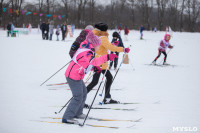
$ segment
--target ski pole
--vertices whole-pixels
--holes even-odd
[[[45,85],[47,86],[52,86],[61,85],[68,84],[68,82],[63,82],[65,83],[60,83],[50,84]],[[90,73],[86,79],[86,81],[84,83],[86,84],[89,78],[92,78],[90,77],[91,73],[90,71]]]
[[[104,84],[104,86],[102,90],[101,94],[98,95],[101,96],[103,95],[103,92],[105,88],[107,80],[106,80]]]
[[[169,53],[172,49],[171,49],[167,52],[167,56]],[[164,59],[162,59],[159,64],[160,66],[161,63],[161,61],[162,63]],[[173,45],[173,47],[174,47],[174,46]]]
[[[125,58],[127,54],[127,52],[125,52],[125,54],[123,58],[121,63],[120,64],[119,68],[118,68],[112,81],[112,84],[118,72],[122,65]],[[131,45],[128,46],[131,47]]]
[[[62,110],[61,108],[59,112],[55,112],[55,114],[57,114],[61,112],[67,105],[71,100],[73,98],[72,96],[70,100],[68,100],[68,101],[62,108]]]
[[[133,69],[134,72],[135,70],[135,69],[130,59],[129,60],[131,65]]]
[[[106,81],[104,84],[104,87],[102,90],[102,93],[98,95],[100,96],[104,95],[103,94],[104,89],[105,89],[107,80]],[[128,46],[131,47],[131,46],[132,45]],[[124,60],[124,59],[123,58],[123,60]],[[123,61],[122,60],[122,62],[123,62]]]
[[[112,84],[118,72],[121,67],[124,60],[127,54],[126,52],[123,58],[121,63],[120,64],[120,65],[115,74],[111,84]],[[108,89],[105,95],[106,96],[110,90],[110,87],[109,90]],[[101,105],[103,104],[103,101],[98,103]],[[131,45],[130,44],[130,46],[131,46]]]
[[[79,124],[79,126],[84,126],[86,120],[92,107],[97,95],[102,83],[103,83],[104,78],[106,74],[109,67],[109,64],[102,78],[102,80],[98,88],[96,93],[90,106],[87,114],[84,120],[83,124]]]
[[[41,86],[45,83],[50,79],[61,70],[71,62],[73,60],[70,61],[66,64],[60,69],[50,77],[39,86]]]
[[[61,112],[67,105],[72,99],[74,97],[71,97],[68,101],[62,108],[59,112],[55,112],[55,114],[57,114]],[[92,75],[96,74],[94,72],[85,82],[86,84],[87,80],[88,82],[90,78],[94,76]]]

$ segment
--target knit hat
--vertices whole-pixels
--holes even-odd
[[[167,41],[169,41],[171,37],[170,34],[165,34],[164,39],[166,42],[167,40],[166,41],[167,36],[169,36],[169,40]]]
[[[94,28],[92,25],[87,25],[85,29],[88,30],[92,31]]]
[[[99,37],[95,35],[94,34],[92,31],[91,32],[90,31],[86,37],[86,40],[94,46],[97,46],[101,44],[102,43]]]
[[[95,24],[95,28],[96,28],[102,31],[107,31],[108,27],[108,25],[104,23],[100,22],[100,23]]]
[[[119,38],[119,36],[118,32],[113,32],[112,36],[115,37]]]

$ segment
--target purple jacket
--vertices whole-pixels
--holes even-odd
[[[65,73],[65,76],[71,79],[76,80],[82,80],[87,72],[91,70],[92,70],[93,66],[99,66],[104,63],[107,62],[107,55],[104,55],[98,58],[92,58],[94,57],[94,53],[91,49],[95,48],[85,40],[81,43],[80,47],[74,55],[73,60],[69,65]],[[85,47],[86,46],[88,47]]]

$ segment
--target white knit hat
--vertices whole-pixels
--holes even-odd
[[[91,25],[87,25],[85,29],[93,31],[92,30],[95,28]]]

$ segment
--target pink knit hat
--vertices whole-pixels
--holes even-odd
[[[90,31],[86,37],[86,40],[94,46],[97,46],[101,44],[102,43],[99,37],[95,35],[94,34],[92,31],[91,32]]]
[[[171,37],[170,34],[165,34],[164,39],[166,42],[167,40],[166,41],[167,36],[169,36],[169,40],[167,41],[169,41]]]

